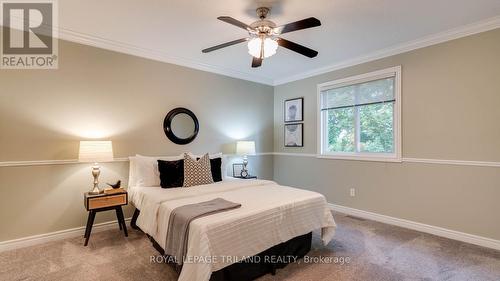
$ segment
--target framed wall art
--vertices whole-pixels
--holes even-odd
[[[297,98],[293,99],[285,100],[284,105],[284,122],[297,122],[302,121],[304,120],[303,111],[303,102],[304,98],[300,97],[302,98]]]
[[[284,146],[287,147],[303,147],[303,123],[296,123],[294,124],[285,124],[284,127]]]

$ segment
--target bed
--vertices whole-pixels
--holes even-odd
[[[214,280],[214,273],[220,273],[223,269],[234,267],[240,260],[268,252],[272,252],[280,248],[294,248],[290,251],[304,251],[304,247],[299,250],[302,241],[310,241],[310,232],[321,228],[321,238],[325,246],[334,237],[336,225],[324,196],[315,192],[278,185],[274,181],[262,180],[234,179],[229,178],[216,183],[186,188],[170,188],[129,186],[128,190],[131,203],[139,210],[136,225],[149,236],[157,246],[164,249],[165,245],[169,217],[172,210],[180,206],[197,203],[217,198],[221,198],[242,204],[241,208],[196,219],[190,223],[188,239],[187,260],[182,267],[178,281],[198,281]]]

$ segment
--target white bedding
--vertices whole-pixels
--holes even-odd
[[[184,281],[203,280],[209,280],[211,273],[234,263],[234,257],[246,257],[255,255],[275,245],[286,241],[294,237],[308,233],[316,229],[321,229],[322,239],[325,245],[333,238],[336,225],[324,196],[315,192],[277,185],[275,182],[263,180],[226,180],[213,184],[187,188],[164,189],[157,187],[129,187],[129,194],[132,204],[141,211],[136,224],[152,237],[164,248],[170,212],[177,207],[218,198],[223,198],[230,201],[242,204],[241,208],[196,219],[190,224],[187,257],[202,260],[184,263],[178,280]]]

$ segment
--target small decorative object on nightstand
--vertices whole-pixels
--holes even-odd
[[[243,168],[243,164],[241,163],[234,163],[233,166],[233,176],[234,178],[245,179],[255,179],[258,177],[247,174],[244,176],[240,175],[242,174],[241,171]]]
[[[89,193],[95,195],[103,192],[99,187],[99,183],[98,178],[100,174],[100,167],[98,163],[99,162],[113,161],[112,141],[81,141],[79,151],[79,162],[90,162],[95,164],[92,167],[92,174],[94,178],[93,187]]]
[[[253,141],[238,141],[236,145],[236,153],[243,156],[243,167],[241,170],[240,175],[243,179],[244,178],[248,177],[249,175],[247,167],[248,163],[248,155],[255,155],[255,142]]]
[[[84,246],[87,246],[90,236],[96,213],[99,212],[111,210],[115,210],[116,212],[117,219],[120,230],[124,229],[123,230],[126,237],[128,237],[128,234],[123,214],[122,207],[123,206],[128,204],[128,195],[126,191],[120,188],[121,189],[113,189],[113,194],[92,194],[88,192],[84,194],[84,203],[85,207],[89,213],[84,237],[85,241]]]
[[[113,189],[119,189],[121,186],[121,180],[119,180],[114,184],[107,183],[107,185],[111,186]]]

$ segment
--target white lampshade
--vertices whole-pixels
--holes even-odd
[[[238,141],[236,145],[236,153],[239,155],[255,155],[255,142],[253,141]]]
[[[113,156],[112,141],[80,141],[79,156],[78,161],[83,162],[96,162],[94,163],[100,162],[113,161]]]
[[[260,58],[261,54],[262,42],[263,39],[257,37],[250,40],[249,39],[248,46],[249,54],[253,56],[253,57]],[[263,54],[264,58],[270,57],[271,56],[275,54],[278,47],[278,45],[277,41],[270,38],[265,38],[264,41],[264,50]]]

